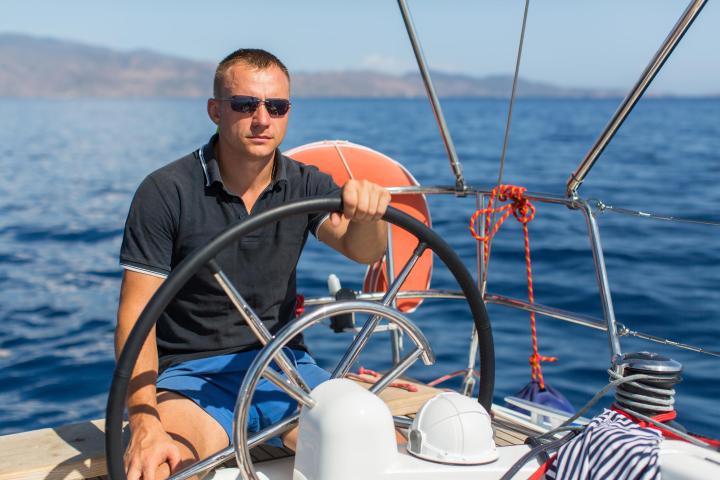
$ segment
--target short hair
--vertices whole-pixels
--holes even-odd
[[[225,72],[232,66],[241,63],[260,69],[266,69],[274,65],[279,68],[286,76],[290,80],[288,69],[276,56],[262,49],[239,49],[226,56],[218,65],[215,72],[213,88],[213,93],[215,98],[219,98],[222,93]]]

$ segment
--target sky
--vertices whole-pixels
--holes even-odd
[[[418,71],[396,0],[336,0],[214,1],[160,0],[148,1],[70,0],[61,2],[45,0],[3,0],[0,6],[0,31],[69,39],[121,50],[144,49],[215,63],[238,47],[260,47],[275,53],[293,71],[370,69],[393,73]],[[522,77],[572,87],[608,88],[626,90],[631,87],[689,2],[684,0],[531,0],[521,70]],[[430,69],[478,76],[513,73],[524,4],[524,0],[407,0]],[[720,6],[710,0],[651,87],[649,92],[699,95],[720,93],[720,65],[718,51],[720,44]]]

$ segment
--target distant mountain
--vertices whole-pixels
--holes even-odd
[[[293,74],[293,89],[296,95],[308,97],[422,97],[426,96],[425,88],[419,73],[409,73],[402,75],[393,75],[370,71],[359,71],[348,71],[305,73],[300,72]],[[509,97],[512,87],[512,75],[497,75],[478,77],[433,71],[431,75],[437,94],[444,97]],[[598,90],[561,87],[547,83],[532,81],[520,78],[518,86],[518,95],[526,97],[598,97],[621,96],[622,92],[607,90]]]
[[[146,50],[120,51],[68,41],[17,34],[0,34],[0,97],[207,97],[211,95],[214,64],[175,57]],[[425,96],[425,91],[419,74],[394,75],[370,71],[298,72],[292,75],[292,90],[295,97],[404,97],[408,98]],[[439,95],[445,97],[507,97],[511,92],[512,78],[509,74],[480,77],[447,73],[433,72],[433,82]],[[521,79],[518,87],[520,96],[547,97],[596,97],[619,96],[622,92],[559,87],[551,84]]]
[[[124,52],[67,41],[13,34],[0,34],[0,96],[23,97],[143,97],[153,96],[176,97],[208,96],[211,89],[214,66],[210,63],[197,62],[143,50]]]

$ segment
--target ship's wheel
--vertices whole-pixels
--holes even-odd
[[[491,328],[484,303],[472,277],[456,254],[441,237],[422,223],[402,212],[390,207],[383,218],[391,224],[401,227],[418,239],[418,244],[410,258],[391,283],[381,303],[358,301],[339,302],[314,310],[287,325],[271,340],[267,331],[258,331],[259,336],[265,335],[267,346],[259,353],[241,387],[239,398],[251,397],[261,375],[277,384],[302,403],[312,404],[307,387],[291,363],[283,359],[282,346],[297,333],[329,316],[355,312],[370,314],[370,318],[333,372],[334,376],[343,376],[353,364],[378,321],[383,318],[397,325],[415,344],[415,349],[387,373],[376,389],[380,390],[385,382],[402,373],[420,357],[427,363],[435,360],[432,351],[422,332],[401,312],[390,307],[405,278],[412,270],[414,265],[427,249],[431,250],[453,275],[468,304],[479,339],[480,373],[478,400],[488,412],[491,405],[494,386],[494,350]],[[245,318],[258,318],[242,299],[214,259],[218,253],[252,231],[292,215],[306,215],[310,213],[342,211],[341,199],[335,198],[322,198],[297,201],[266,211],[229,228],[214,238],[208,245],[189,256],[175,268],[151,299],[136,323],[118,360],[109,394],[106,416],[106,452],[109,476],[113,479],[124,479],[122,432],[123,415],[129,380],[141,348],[148,334],[169,303],[191,277],[200,269],[209,266],[234,305],[239,308]],[[244,424],[236,421],[237,459],[245,478],[257,479],[248,451],[254,443],[247,438]],[[253,438],[257,438],[275,436],[291,428],[296,417],[272,426]],[[240,402],[236,409],[236,418],[246,418],[249,402]],[[286,375],[282,377],[268,366],[272,360],[276,361]],[[259,330],[265,329],[260,322]]]

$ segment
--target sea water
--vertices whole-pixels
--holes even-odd
[[[64,100],[0,100],[0,365],[0,435],[102,417],[114,362],[113,335],[121,270],[117,259],[125,216],[135,188],[148,172],[201,146],[214,131],[202,99]],[[717,226],[673,223],[606,212],[598,217],[617,320],[631,329],[720,351],[720,231]],[[579,191],[583,197],[612,206],[701,220],[720,221],[720,99],[650,99],[642,101],[605,152]],[[294,100],[285,148],[323,139],[343,139],[369,146],[403,163],[423,185],[454,185],[454,179],[429,105],[424,99],[324,100]],[[531,191],[563,195],[567,180],[618,105],[619,99],[518,99],[501,181],[526,187]],[[538,303],[603,318],[585,221],[580,213],[562,206],[537,203],[537,215],[529,226],[535,296]],[[538,316],[539,353],[560,358],[557,363],[543,365],[544,379],[579,407],[607,382],[608,342],[605,333]],[[447,99],[443,105],[468,185],[489,189],[497,182],[507,105],[505,100]],[[684,365],[683,381],[677,388],[679,420],[691,430],[712,435],[719,431],[720,359],[624,337],[622,351],[650,350],[674,357]],[[426,381],[465,367],[471,321],[464,302],[428,300],[411,316],[430,339],[439,360],[434,367],[414,366],[408,374]],[[495,401],[518,391],[530,378],[531,341],[528,314],[490,305],[496,356]],[[493,241],[488,291],[525,300],[527,292],[521,230],[511,217]],[[299,267],[299,291],[307,297],[327,295],[326,276],[334,272],[347,287],[360,288],[364,271],[310,238]],[[429,196],[433,224],[476,275],[475,245],[467,224],[475,209],[475,197]],[[310,347],[321,363],[330,369],[351,338],[320,326],[307,334]],[[390,350],[386,334],[378,334],[361,358],[363,367],[389,368]],[[449,273],[436,263],[433,287],[457,289]],[[607,396],[594,411],[612,400]]]

